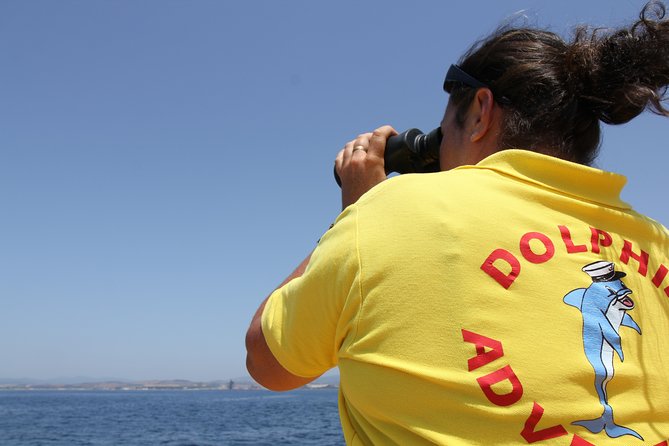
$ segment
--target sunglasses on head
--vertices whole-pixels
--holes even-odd
[[[446,75],[443,86],[444,91],[450,94],[453,88],[456,84],[460,84],[475,88],[486,88],[491,90],[495,96],[494,91],[486,84],[478,80],[464,71],[457,65],[453,64],[449,68]],[[496,101],[501,104],[511,104],[511,102],[505,95],[500,97],[495,97]]]

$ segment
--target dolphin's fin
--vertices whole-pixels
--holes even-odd
[[[604,417],[603,416],[592,420],[586,420],[576,421],[572,422],[572,425],[579,425],[584,427],[593,433],[597,433],[601,432],[604,428],[606,424]]]
[[[572,425],[579,425],[584,427],[593,433],[598,433],[604,430],[609,437],[614,438],[620,437],[626,435],[631,435],[643,441],[643,437],[633,430],[615,423],[613,419],[613,412],[609,405],[605,410],[601,417],[591,420],[583,420],[572,422]]]
[[[608,436],[614,438],[620,437],[626,435],[630,435],[635,437],[643,441],[643,437],[633,430],[626,427],[615,424],[612,420],[611,423],[606,423],[605,430]]]
[[[621,342],[621,338],[617,331],[613,328],[608,320],[606,320],[602,323],[600,323],[600,327],[602,331],[602,334],[605,340],[615,351],[618,355],[621,361],[624,361],[624,357]]]
[[[564,296],[563,300],[566,304],[574,307],[581,310],[582,302],[584,294],[587,289],[581,288],[570,291],[567,295]]]
[[[625,314],[622,320],[621,325],[632,328],[638,332],[640,334],[641,334],[641,330],[637,323],[635,322],[629,314],[625,313]]]

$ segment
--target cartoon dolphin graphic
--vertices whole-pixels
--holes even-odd
[[[615,271],[615,266],[612,262],[598,261],[585,266],[581,269],[592,278],[593,283],[587,288],[579,288],[568,293],[563,299],[565,303],[580,310],[583,318],[583,342],[585,354],[595,373],[595,388],[604,412],[600,417],[592,420],[575,421],[571,424],[583,426],[595,434],[604,430],[609,437],[619,437],[625,435],[631,435],[643,441],[643,437],[631,429],[615,424],[613,417],[613,408],[608,404],[607,385],[614,375],[614,351],[623,362],[624,358],[619,331],[621,325],[635,330],[641,335],[641,329],[627,312],[635,308],[635,302],[628,296],[633,293],[620,279],[627,274]]]

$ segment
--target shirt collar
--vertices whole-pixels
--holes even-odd
[[[476,166],[462,166],[471,168],[488,169],[554,190],[590,201],[621,209],[631,209],[630,205],[620,199],[620,194],[628,179],[622,175],[605,171],[534,152],[524,150],[510,149],[494,153],[481,161]]]

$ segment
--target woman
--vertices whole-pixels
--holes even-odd
[[[441,126],[440,173],[386,177],[382,160],[386,141],[395,131],[387,125],[350,141],[338,155],[335,166],[342,182],[343,212],[309,258],[260,306],[247,335],[247,365],[253,377],[267,387],[280,390],[302,386],[335,365],[341,369],[340,413],[347,444],[452,444],[512,445],[555,439],[552,444],[661,444],[669,438],[669,357],[669,233],[662,225],[634,212],[619,196],[626,179],[588,166],[596,156],[600,138],[600,123],[623,124],[647,109],[669,117],[662,103],[669,80],[669,25],[661,2],[644,7],[639,20],[629,27],[611,31],[579,29],[569,44],[553,33],[534,29],[503,29],[474,46],[448,73],[443,87],[451,95]]]

